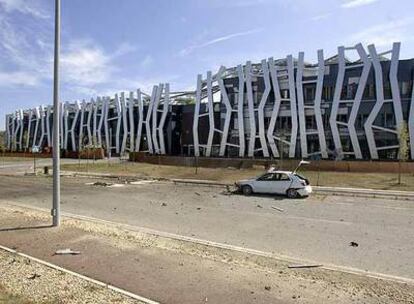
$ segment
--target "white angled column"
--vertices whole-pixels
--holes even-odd
[[[298,57],[296,77],[297,102],[298,107],[299,129],[301,148],[301,152],[302,158],[308,158],[307,139],[306,125],[305,108],[303,92],[303,84],[304,62],[304,52],[300,52]]]
[[[134,151],[135,147],[135,127],[134,114],[135,106],[134,93],[132,90],[129,95],[128,109],[129,119],[129,140],[130,138],[129,147],[129,151],[132,152]]]
[[[159,84],[157,91],[155,100],[153,104],[152,113],[152,127],[151,132],[154,150],[155,155],[156,154],[160,154],[160,149],[157,135],[158,123],[158,110],[161,99],[162,93],[164,89],[164,84]]]
[[[274,100],[271,117],[268,128],[267,133],[267,137],[269,144],[271,150],[274,157],[279,157],[279,153],[276,142],[275,143],[275,138],[274,134],[277,120],[279,113],[281,102],[281,98],[280,89],[277,71],[273,58],[272,57],[268,59],[269,68],[273,87],[274,96]]]
[[[220,147],[219,156],[224,156],[226,151],[228,135],[229,131],[231,117],[233,109],[230,103],[228,96],[227,91],[225,87],[223,77],[226,70],[226,69],[223,65],[219,70],[217,74],[217,79],[219,86],[223,103],[224,103],[226,111],[225,113],[225,117],[224,126],[222,132],[221,142]]]
[[[378,55],[374,45],[369,45],[368,47],[375,73],[376,93],[377,100],[366,121],[364,126],[367,140],[372,160],[373,159],[378,159],[378,150],[398,149],[399,145],[377,147],[374,134],[374,129],[385,132],[394,134],[398,137],[398,128],[403,122],[402,108],[397,78],[399,53],[400,47],[400,43],[394,43],[392,50]],[[374,125],[375,120],[381,110],[381,109],[386,102],[393,102],[394,114],[396,122],[396,128],[394,129]],[[391,63],[389,76],[391,87],[392,99],[386,101],[384,97],[383,78],[383,73],[379,57],[391,53]]]
[[[295,87],[294,64],[292,55],[287,55],[287,63],[289,83],[290,102],[291,120],[292,127],[291,131],[289,151],[289,158],[294,158],[295,157],[297,137],[298,129],[297,106]]]
[[[264,111],[271,89],[271,85],[268,65],[265,59],[261,61],[261,63],[263,76],[265,88],[257,109],[258,115],[258,122],[259,130],[258,134],[261,145],[261,150],[264,157],[269,157],[269,153],[266,138],[266,133],[264,121]]]
[[[348,121],[348,130],[356,160],[357,159],[362,159],[362,154],[356,130],[356,126],[355,126],[358,113],[363,96],[370,70],[371,66],[371,63],[366,52],[361,44],[357,44],[355,47],[360,57],[363,67],[355,96],[353,103]]]
[[[85,123],[84,122],[85,118],[85,114],[87,106],[87,104],[85,100],[83,100],[81,104],[81,111],[80,118],[79,131],[78,144],[79,150],[80,152],[83,148],[84,142],[84,127]]]
[[[237,68],[237,73],[239,82],[238,87],[239,94],[238,97],[238,106],[237,110],[238,116],[238,120],[239,140],[239,157],[244,157],[245,155],[245,141],[244,120],[244,95],[245,79],[242,65],[238,65]]]
[[[120,102],[122,115],[122,131],[123,129],[122,136],[122,140],[120,152],[122,156],[125,152],[127,147],[126,147],[128,136],[129,131],[128,124],[128,111],[127,102],[125,98],[125,93],[121,91],[121,98]]]
[[[207,75],[207,107],[209,122],[209,132],[207,140],[206,149],[206,156],[209,157],[211,156],[212,147],[214,136],[215,127],[214,118],[214,109],[213,98],[212,85],[213,81],[212,72],[208,70]]]
[[[161,112],[160,122],[159,123],[158,128],[159,146],[159,150],[160,154],[166,154],[165,142],[164,137],[164,128],[166,120],[168,114],[170,99],[170,87],[169,83],[166,83],[164,88],[163,105]]]
[[[325,159],[328,158],[325,133],[323,122],[321,105],[322,103],[322,92],[324,80],[325,67],[323,50],[318,50],[317,54],[318,56],[318,71],[316,88],[314,106],[315,119],[316,121],[321,157]]]
[[[254,103],[252,83],[252,66],[250,61],[248,61],[245,66],[246,70],[245,73],[247,97],[248,108],[249,118],[250,134],[248,150],[248,157],[253,157],[254,155],[255,146],[256,138],[256,120],[255,116]]]
[[[75,136],[76,128],[80,114],[81,108],[80,104],[77,100],[74,105],[75,109],[75,115],[71,125],[70,130],[72,146],[72,151],[80,151],[80,146],[78,150],[78,148],[76,144],[76,140]]]
[[[116,128],[115,145],[116,153],[119,154],[121,150],[120,138],[121,126],[123,119],[123,110],[118,94],[115,94],[114,105],[115,103],[116,117]]]
[[[147,111],[146,120],[145,118],[146,135],[148,150],[149,154],[153,154],[154,152],[153,142],[152,139],[151,120],[153,108],[156,99],[158,88],[158,86],[153,86],[152,94],[150,100]]]
[[[202,85],[202,76],[200,73],[197,77],[197,83],[196,96],[193,123],[193,138],[194,150],[194,154],[196,157],[200,156],[200,147],[198,129],[199,122],[200,108],[201,103]]]
[[[140,89],[138,89],[137,92],[138,113],[138,120],[137,133],[135,143],[135,151],[138,152],[140,151],[142,138],[142,131],[144,120],[144,106],[142,98],[142,94]]]
[[[336,153],[342,153],[342,145],[341,141],[338,127],[337,120],[341,98],[341,94],[344,80],[345,72],[345,48],[341,45],[338,49],[338,69],[336,82],[333,100],[331,108],[330,119],[330,123],[331,131],[335,147]]]
[[[111,157],[111,141],[109,129],[109,113],[110,101],[110,97],[103,97],[103,103],[102,114],[104,118],[104,123],[105,141],[108,159],[109,158]]]

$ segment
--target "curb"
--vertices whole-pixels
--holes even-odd
[[[8,247],[0,245],[0,250],[2,250],[23,257],[40,264],[53,269],[59,271],[63,272],[89,282],[111,290],[131,298],[142,302],[148,304],[159,304],[159,303],[119,288],[94,279],[81,274],[77,273],[56,265],[34,257],[17,251]]]
[[[334,187],[316,186],[312,186],[313,193],[337,196],[346,196],[372,198],[384,198],[398,200],[414,201],[414,192],[406,191],[396,191],[372,189],[356,188]],[[225,187],[234,186],[234,184],[207,180],[186,179],[166,178],[163,179],[174,183],[185,184],[189,184],[216,187]],[[67,171],[63,171],[62,175],[85,177],[112,178],[138,178],[143,179],[142,177],[131,175],[116,175],[100,173],[90,173]],[[158,179],[149,177],[148,179],[158,180]]]

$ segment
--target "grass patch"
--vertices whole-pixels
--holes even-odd
[[[169,178],[183,178],[209,180],[222,182],[233,183],[238,180],[256,176],[264,172],[264,167],[258,166],[251,169],[214,168],[200,168],[177,166],[158,165],[143,163],[125,162],[113,163],[99,162],[93,163],[92,161],[87,165],[84,161],[80,164],[68,164],[62,165],[62,170],[83,172],[106,173],[117,175],[136,175],[142,177]],[[307,177],[313,186],[329,186],[344,187],[367,188],[387,190],[393,190],[414,191],[414,174],[402,174],[402,183],[398,185],[398,174],[392,173],[368,173],[346,172],[333,172],[323,171],[319,172],[306,170],[306,166],[298,172]]]

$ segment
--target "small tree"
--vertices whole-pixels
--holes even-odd
[[[408,160],[409,154],[409,136],[407,124],[408,123],[404,122],[399,126],[398,131],[399,150],[398,157],[399,163],[398,184],[401,184],[401,170],[402,162],[406,162]]]

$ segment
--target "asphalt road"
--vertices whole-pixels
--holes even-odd
[[[80,178],[62,178],[62,211],[94,217],[167,232],[270,252],[295,258],[315,261],[408,278],[414,278],[414,203],[406,201],[328,196],[314,196],[307,199],[288,200],[280,197],[258,196],[224,195],[223,189],[189,185],[176,185],[165,182],[150,183],[111,188],[87,185],[91,180]],[[0,200],[12,201],[50,209],[52,182],[51,178],[20,177],[10,177],[0,176]],[[358,246],[350,246],[350,242],[355,242]],[[282,208],[282,212],[271,207]]]

